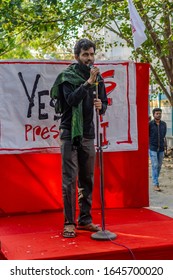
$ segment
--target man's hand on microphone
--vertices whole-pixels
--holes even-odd
[[[101,99],[99,99],[95,98],[94,101],[94,105],[96,109],[97,110],[101,110],[102,108],[102,103]]]
[[[98,68],[94,66],[93,66],[90,71],[90,76],[87,82],[90,84],[94,84],[96,82],[97,76],[99,73],[99,68]]]

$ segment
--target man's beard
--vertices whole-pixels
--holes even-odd
[[[161,121],[161,117],[155,117],[155,120],[159,121],[160,119]]]
[[[88,77],[89,79],[90,73],[90,69],[91,69],[90,65],[84,64],[80,59],[78,60],[79,68],[85,75],[87,79]]]

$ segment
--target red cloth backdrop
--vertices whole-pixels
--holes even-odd
[[[27,212],[37,212],[51,210],[62,210],[63,206],[62,200],[61,177],[61,154],[25,154],[9,155],[5,155],[0,155],[0,214],[18,213]],[[149,205],[148,189],[148,96],[149,74],[149,64],[136,63],[137,95],[137,112],[138,134],[138,142],[139,148],[137,151],[115,152],[106,152],[103,154],[104,160],[104,199],[106,208],[123,208],[146,207]],[[100,208],[100,197],[99,174],[98,166],[96,167],[95,174],[95,181],[93,197],[93,208]]]

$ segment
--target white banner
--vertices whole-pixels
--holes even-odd
[[[130,15],[131,23],[132,27],[133,39],[135,50],[144,42],[148,39],[147,38],[146,35],[144,31],[145,31],[145,26],[143,22],[134,5],[132,1],[130,0],[128,0],[128,4]]]
[[[60,120],[57,121],[54,109],[50,104],[50,90],[58,74],[72,62],[64,61],[56,62],[44,61],[0,61],[0,131],[0,153],[3,154],[11,153],[15,154],[19,153],[50,152],[54,153],[60,151],[58,142],[59,134],[59,126]],[[136,100],[136,71],[134,62],[102,62],[97,64],[104,79],[109,103],[106,113],[100,120],[100,131],[103,135],[103,139],[104,151],[125,151],[138,149],[137,117]]]

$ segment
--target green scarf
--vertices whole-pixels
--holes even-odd
[[[74,86],[74,90],[77,86],[79,86],[87,80],[82,76],[79,64],[75,63],[73,63],[60,73],[56,79],[54,84],[51,90],[51,97],[56,99],[61,93],[60,86],[63,82],[67,81],[68,82]],[[73,145],[77,146],[80,145],[83,134],[83,121],[82,104],[82,100],[78,105],[77,107],[75,106],[72,107],[72,121],[71,125],[72,127],[71,131],[72,141]],[[62,106],[60,110],[62,114]]]

